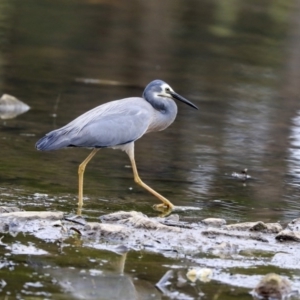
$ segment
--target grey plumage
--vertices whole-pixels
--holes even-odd
[[[162,130],[169,126],[175,120],[177,112],[177,106],[172,99],[157,96],[162,92],[162,86],[167,84],[160,80],[155,80],[148,85],[143,94],[143,98],[135,97],[112,101],[99,106],[85,113],[63,127],[47,134],[35,144],[38,150],[54,150],[66,147],[78,147],[97,148],[112,147],[132,142],[138,139],[144,134],[148,132]]]
[[[177,105],[173,99],[179,100],[197,109],[195,105],[190,102],[173,91],[169,85],[160,80],[154,80],[148,84],[143,93],[143,97],[135,97],[112,101],[101,105],[83,114],[62,128],[52,131],[39,140],[36,144],[37,150],[54,150],[67,147],[77,147],[96,148],[117,147],[126,151],[134,165],[134,142],[148,132],[164,130],[175,120],[177,113]],[[151,192],[163,197],[147,186],[142,182],[138,176],[137,171],[134,170],[135,180]],[[85,166],[95,153],[94,153],[84,161],[83,166],[82,176],[80,180],[83,180],[83,174]],[[79,192],[79,203],[82,197]]]
[[[134,141],[143,135],[149,126],[151,115],[149,108],[149,104],[141,98],[128,98],[126,99],[113,101],[99,106],[85,113],[63,127],[49,133],[37,142],[36,146],[38,150],[54,150],[66,147],[80,147],[97,148],[110,147],[125,144]]]

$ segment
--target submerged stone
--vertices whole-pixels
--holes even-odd
[[[180,228],[169,226],[162,224],[156,220],[150,219],[148,217],[134,216],[136,217],[132,217],[119,221],[119,223],[128,225],[133,226],[133,227],[138,229],[139,228],[155,230],[161,230],[174,231],[176,232],[180,231]]]
[[[3,94],[1,98],[0,99],[0,118],[3,119],[10,119],[15,117],[29,110],[30,108],[28,105],[23,102],[19,100],[13,96],[7,94]]]
[[[110,239],[121,240],[125,239],[129,236],[130,232],[125,226],[123,226],[115,224],[104,224],[96,222],[88,222],[84,227],[83,231],[81,232],[83,236],[96,237],[102,237]]]
[[[276,237],[277,240],[284,241],[295,241],[300,242],[300,231],[293,231],[286,229],[278,233],[278,235]]]
[[[58,220],[62,219],[64,214],[63,213],[63,212],[40,211],[12,211],[14,212],[2,213],[0,215],[0,220],[12,218],[31,220],[36,219]]]
[[[270,273],[263,277],[254,290],[253,293],[254,296],[260,299],[286,299],[291,292],[291,286],[290,282],[286,279],[274,273]]]
[[[141,228],[145,229],[158,230],[179,231],[180,229],[176,227],[163,224],[157,219],[151,218],[149,218],[145,215],[141,213],[133,211],[129,212],[119,211],[121,212],[117,212],[102,216],[100,218],[102,222],[116,222],[119,224],[124,224],[128,226],[131,226],[135,228]]]
[[[225,241],[216,245],[210,249],[210,252],[214,255],[218,256],[222,258],[231,257],[233,254],[237,254],[238,252],[239,246],[230,242],[225,242]]]
[[[226,225],[224,228],[224,229],[229,230],[248,231],[257,231],[262,232],[277,233],[281,231],[282,230],[282,226],[278,223],[265,223],[261,221],[257,221],[259,222],[246,222],[234,224]]]
[[[193,268],[188,271],[186,275],[188,279],[192,282],[196,282],[198,280],[202,282],[209,282],[211,279],[213,272],[213,270],[209,268],[198,268],[200,269]]]
[[[221,218],[208,218],[204,219],[200,222],[207,226],[217,227],[221,227],[226,224],[226,220]]]
[[[293,231],[300,231],[300,218],[299,218],[292,220],[287,226],[287,228]]]
[[[23,211],[23,210],[17,207],[1,206],[0,207],[0,214],[5,213],[15,212],[19,211]]]
[[[131,217],[145,217],[145,215],[140,212],[132,211],[128,212],[124,211],[118,211],[120,212],[116,212],[101,216],[100,219],[103,222],[118,222],[116,221],[127,219]]]

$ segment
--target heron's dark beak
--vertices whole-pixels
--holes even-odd
[[[182,102],[198,110],[198,107],[191,102],[186,99],[173,91],[170,91],[169,93],[172,97],[173,98]]]

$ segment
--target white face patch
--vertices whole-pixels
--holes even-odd
[[[172,99],[172,97],[169,93],[165,92],[168,90],[174,92],[174,90],[167,84],[165,83],[161,85],[162,92],[161,90],[161,92],[156,94],[156,96],[160,96],[167,97]]]

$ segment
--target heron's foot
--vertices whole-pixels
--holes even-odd
[[[162,213],[162,214],[159,216],[164,217],[168,215],[173,211],[174,207],[174,205],[170,203],[172,205],[168,205],[164,203],[160,204],[153,205],[153,209]]]

